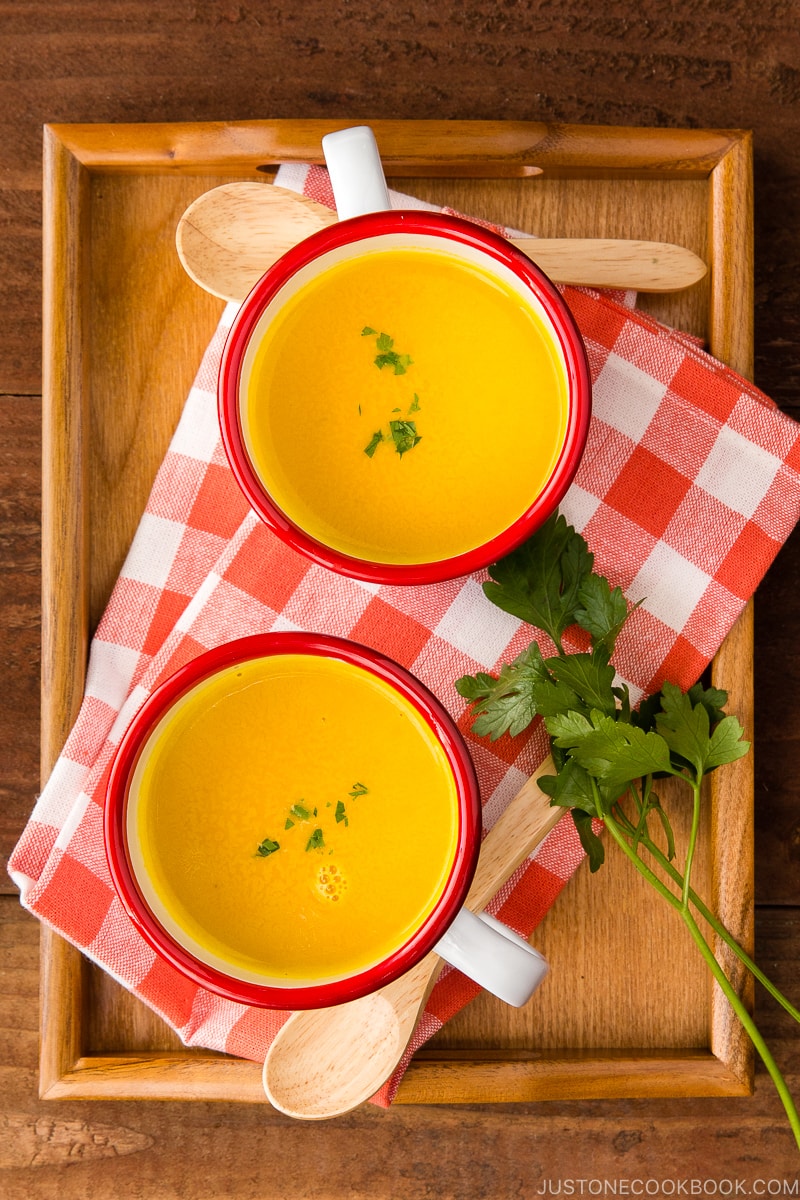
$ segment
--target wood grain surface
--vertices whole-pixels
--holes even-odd
[[[784,409],[800,417],[800,14],[796,0],[610,3],[423,0],[402,5],[310,0],[305,4],[118,0],[114,3],[11,0],[0,6],[0,313],[4,352],[0,365],[2,705],[0,709],[0,837],[7,856],[39,789],[39,569],[42,125],[48,123],[216,121],[303,118],[345,123],[371,118],[539,122],[545,139],[552,123],[649,126],[676,129],[752,129],[755,167],[755,379]],[[531,1197],[567,1179],[741,1181],[794,1180],[799,1166],[780,1107],[764,1074],[757,1071],[754,1097],[673,1101],[563,1102],[457,1107],[403,1106],[384,1113],[369,1109],[309,1130],[256,1105],[37,1100],[38,923],[21,911],[9,879],[0,876],[0,1045],[0,1193],[12,1199],[42,1196],[230,1197]],[[800,787],[795,767],[800,736],[798,625],[800,615],[800,541],[793,537],[760,588],[756,606],[756,958],[796,1000],[800,982]],[[756,1013],[796,1096],[800,1093],[800,1040],[790,1020],[757,990]]]

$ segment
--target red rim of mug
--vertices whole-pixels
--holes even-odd
[[[168,678],[149,696],[131,721],[117,749],[109,775],[104,812],[104,836],[106,855],[115,890],[131,921],[150,947],[186,978],[234,1002],[280,1009],[318,1008],[352,1000],[376,990],[406,972],[435,946],[463,905],[474,874],[481,838],[481,803],[475,769],[462,738],[451,717],[427,688],[396,662],[363,645],[335,637],[296,632],[258,634],[234,640],[199,655]],[[171,936],[152,911],[138,886],[128,846],[127,815],[129,788],[137,764],[153,729],[172,706],[197,684],[221,670],[249,660],[281,654],[303,654],[334,657],[367,670],[392,687],[416,708],[444,750],[455,780],[459,810],[459,828],[453,865],[439,900],[430,916],[408,941],[383,960],[344,979],[283,987],[240,980],[200,960]]]
[[[585,447],[591,413],[591,380],[584,342],[567,303],[550,279],[525,255],[503,237],[468,220],[437,212],[395,210],[354,217],[316,232],[285,253],[255,285],[235,317],[223,350],[218,383],[218,410],[223,445],[235,479],[254,511],[277,536],[313,561],[340,574],[381,584],[417,585],[459,577],[488,566],[516,548],[554,512],[573,480]],[[545,486],[526,511],[510,526],[480,546],[448,558],[415,564],[394,564],[356,558],[325,545],[299,526],[273,501],[250,460],[242,428],[239,385],[248,342],[265,308],[295,273],[326,252],[354,242],[399,233],[440,237],[482,251],[508,269],[534,293],[551,322],[563,353],[567,375],[569,410],[563,449]]]

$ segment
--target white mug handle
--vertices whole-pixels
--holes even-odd
[[[329,173],[338,216],[341,220],[367,213],[388,210],[391,206],[388,191],[377,145],[372,129],[366,125],[336,131],[322,137],[322,147]]]
[[[463,908],[447,931],[434,947],[435,952],[478,984],[512,1006],[520,1007],[526,1003],[544,979],[548,971],[548,961],[525,940],[508,927],[487,913],[475,914]]]

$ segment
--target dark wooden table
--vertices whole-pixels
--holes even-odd
[[[280,117],[510,119],[576,123],[753,129],[755,141],[756,281],[756,382],[786,410],[800,417],[800,12],[797,0],[756,5],[740,0],[590,5],[574,0],[481,0],[377,5],[361,0],[237,4],[229,0],[108,0],[104,3],[19,0],[0,6],[0,319],[4,351],[0,365],[2,704],[0,708],[0,849],[6,859],[38,794],[41,201],[41,126],[46,122],[198,121]],[[770,1195],[796,1179],[800,1160],[768,1078],[759,1069],[753,1098],[708,1101],[602,1102],[364,1110],[335,1122],[301,1126],[251,1105],[39,1101],[37,1097],[38,925],[21,908],[6,874],[0,875],[0,1039],[0,1193],[9,1200],[42,1196],[231,1197],[495,1197],[547,1195],[572,1185],[574,1194],[641,1194],[675,1194],[707,1181],[705,1194]],[[800,788],[798,782],[800,537],[792,538],[756,595],[756,957],[765,970],[797,1000],[800,995]],[[800,1097],[800,1031],[759,990],[756,1016],[796,1097]]]

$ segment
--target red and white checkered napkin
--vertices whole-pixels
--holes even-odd
[[[460,724],[471,750],[483,790],[485,828],[489,828],[548,750],[542,731],[490,744],[474,737],[452,682],[464,673],[495,669],[527,645],[531,630],[484,598],[479,575],[421,588],[382,587],[339,577],[289,550],[251,513],[232,479],[219,441],[215,397],[218,361],[235,309],[229,305],[204,357],[135,538],[92,645],[84,701],[74,728],[9,864],[25,904],[162,1015],[185,1042],[260,1061],[286,1014],[231,1004],[183,979],[139,938],[115,896],[104,856],[101,811],[108,766],[125,726],[146,695],[180,664],[211,646],[242,635],[275,629],[304,629],[344,636],[369,644],[405,665],[437,694]],[[636,696],[656,689],[666,677],[686,688],[698,678],[800,516],[800,428],[759,391],[699,349],[694,340],[663,327],[608,295],[568,287],[566,296],[586,340],[594,386],[594,414],[585,457],[561,511],[585,535],[600,570],[632,600],[643,600],[618,642],[617,664]],[[583,857],[571,821],[562,821],[494,899],[489,909],[526,936],[531,934]],[[434,989],[412,1047],[421,1044],[474,995],[476,987],[448,967]],[[280,180],[332,203],[327,175],[319,168],[291,168]],[[376,1099],[388,1105],[409,1057]]]

